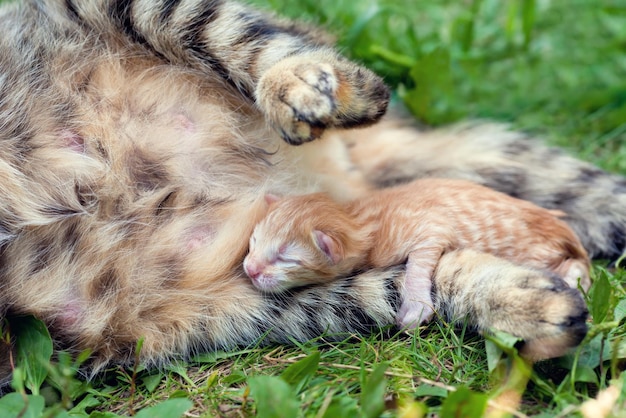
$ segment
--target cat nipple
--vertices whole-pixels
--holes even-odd
[[[196,250],[202,247],[208,242],[212,241],[215,237],[216,232],[215,229],[209,226],[202,226],[193,230],[187,235],[186,239],[186,250],[191,251]]]
[[[61,329],[65,329],[70,330],[76,327],[85,314],[84,310],[80,302],[76,299],[69,299],[58,314],[55,320],[55,325]]]
[[[174,114],[173,119],[175,127],[180,130],[187,134],[192,134],[196,133],[197,129],[196,123],[190,117],[183,113],[179,112]]]
[[[60,137],[62,146],[76,152],[85,153],[86,151],[84,138],[79,134],[68,129],[63,129],[60,133]]]

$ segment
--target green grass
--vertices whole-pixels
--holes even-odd
[[[330,345],[314,341],[282,347],[258,348],[208,354],[191,363],[158,370],[110,370],[101,378],[87,384],[76,375],[76,362],[63,356],[45,367],[25,354],[18,364],[24,371],[13,381],[17,392],[0,399],[0,408],[20,407],[26,394],[31,409],[35,417],[45,409],[47,416],[91,416],[95,418],[121,415],[152,416],[179,416],[186,409],[190,416],[290,416],[298,411],[305,416],[395,416],[418,417],[424,414],[448,416],[455,410],[461,416],[479,416],[502,387],[520,388],[529,380],[519,414],[550,417],[578,415],[581,404],[612,384],[622,393],[616,404],[626,407],[626,374],[620,374],[626,363],[625,327],[622,319],[626,314],[625,271],[597,268],[588,301],[593,318],[590,335],[577,350],[564,358],[538,363],[530,373],[517,358],[509,340],[501,336],[488,339],[442,323],[431,324],[415,336],[354,336]],[[441,1],[423,0],[254,0],[259,5],[277,10],[282,14],[323,24],[336,34],[346,54],[376,70],[395,88],[395,100],[405,102],[419,120],[436,126],[465,118],[486,118],[509,122],[608,170],[626,173],[626,1],[580,0]],[[46,352],[46,334],[34,331],[25,342],[26,352]],[[626,416],[616,405],[613,416]]]

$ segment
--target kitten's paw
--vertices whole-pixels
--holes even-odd
[[[434,316],[434,311],[431,306],[420,302],[406,301],[402,303],[397,316],[397,323],[400,328],[409,329],[415,329],[420,325],[429,321]]]
[[[280,61],[268,70],[259,81],[256,93],[257,103],[269,122],[288,144],[297,145],[311,141],[321,136],[325,129],[333,127],[347,128],[374,123],[385,113],[389,99],[389,91],[380,77],[368,70],[327,52],[318,51],[307,55],[290,57]]]

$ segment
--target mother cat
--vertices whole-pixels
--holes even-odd
[[[592,255],[615,258],[624,252],[626,231],[626,181],[493,125],[469,125],[445,131],[420,131],[390,116],[369,129],[343,130],[376,122],[385,112],[389,94],[379,77],[337,55],[324,35],[314,29],[277,19],[234,2],[213,0],[34,0],[3,6],[0,15],[0,314],[35,314],[48,324],[60,348],[93,349],[95,369],[111,362],[130,363],[136,342],[143,337],[142,360],[150,365],[195,352],[252,343],[265,334],[268,342],[310,339],[324,332],[364,332],[394,321],[399,302],[395,282],[403,273],[401,267],[340,279],[328,285],[302,289],[285,299],[257,293],[239,268],[251,229],[258,218],[257,203],[266,190],[290,195],[325,189],[338,199],[364,194],[369,189],[428,175],[467,178],[547,207],[562,209]],[[577,344],[585,334],[586,307],[580,295],[556,278],[479,253],[462,251],[446,254],[434,276],[435,305],[449,319],[465,318],[476,327],[503,329],[526,339],[525,354],[536,359],[554,356]]]

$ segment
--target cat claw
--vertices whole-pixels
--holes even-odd
[[[380,78],[369,71],[346,61],[341,61],[325,56],[294,56],[281,61],[268,70],[260,80],[256,91],[257,103],[272,127],[278,131],[285,142],[295,146],[318,139],[328,127],[352,127],[371,124],[379,119],[385,113],[389,98],[389,91]]]

